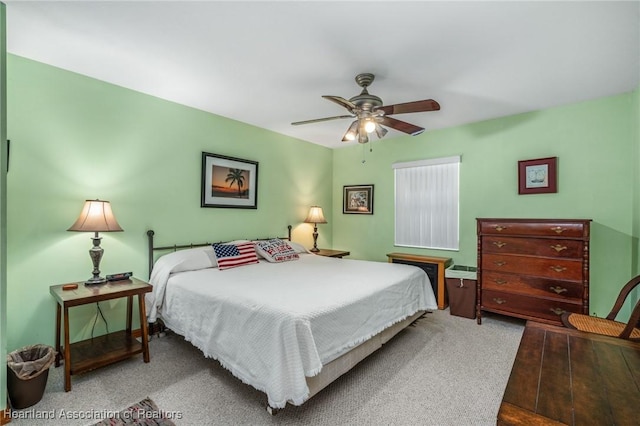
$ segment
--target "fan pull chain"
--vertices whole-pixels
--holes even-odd
[[[365,145],[367,144],[362,144],[363,151],[363,155],[362,164],[366,163],[366,158],[365,160],[366,153],[366,149]],[[373,146],[372,141],[371,141],[367,143],[369,143],[369,148],[370,146],[369,152],[372,153],[373,151]]]

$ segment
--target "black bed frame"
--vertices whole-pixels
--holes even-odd
[[[174,251],[193,248],[209,246],[214,243],[207,242],[205,243],[192,243],[179,245],[175,244],[170,246],[154,246],[154,238],[155,232],[151,229],[146,232],[148,239],[148,273],[150,278],[154,262],[154,252],[159,251]],[[251,241],[262,241],[274,238],[285,239],[291,242],[292,224],[287,226],[289,236],[285,237],[254,238]],[[222,243],[222,240],[217,242]]]

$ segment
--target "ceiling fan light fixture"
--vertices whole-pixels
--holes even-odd
[[[381,124],[375,123],[375,131],[379,139],[382,139],[388,132],[389,131],[380,125]]]
[[[352,141],[356,139],[358,127],[358,121],[356,120],[352,122],[352,123],[343,137],[342,141]]]
[[[359,132],[358,135],[358,141],[360,144],[364,144],[369,142],[369,140],[368,136],[366,132]]]
[[[367,133],[371,133],[375,131],[376,129],[376,123],[372,120],[370,118],[366,118],[368,119],[365,119],[364,129]]]
[[[375,78],[374,74],[368,73],[361,73],[356,76],[356,83],[363,89],[360,94],[348,99],[339,96],[323,95],[322,97],[346,109],[350,114],[294,122],[290,124],[296,125],[316,123],[345,118],[355,119],[343,136],[342,141],[346,142],[356,140],[362,144],[368,143],[371,135],[374,131],[379,139],[383,138],[388,132],[388,128],[413,136],[423,133],[425,129],[419,126],[399,120],[390,115],[423,112],[440,110],[440,105],[434,99],[427,99],[384,106],[381,98],[368,92],[367,88]]]

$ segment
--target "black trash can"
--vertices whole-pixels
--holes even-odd
[[[454,265],[445,271],[446,284],[451,315],[463,317],[472,319],[476,318],[477,270],[476,267],[458,265]]]
[[[24,347],[7,354],[7,387],[10,405],[14,409],[21,409],[29,407],[37,403],[41,400],[45,390],[50,366],[55,360],[56,351],[53,347],[46,345],[38,344]]]

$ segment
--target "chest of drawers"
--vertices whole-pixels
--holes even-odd
[[[565,312],[589,313],[589,243],[590,219],[492,219],[478,218],[477,222],[478,244],[478,277],[477,322],[481,325],[481,312],[486,311],[552,324],[561,324],[560,315]]]

